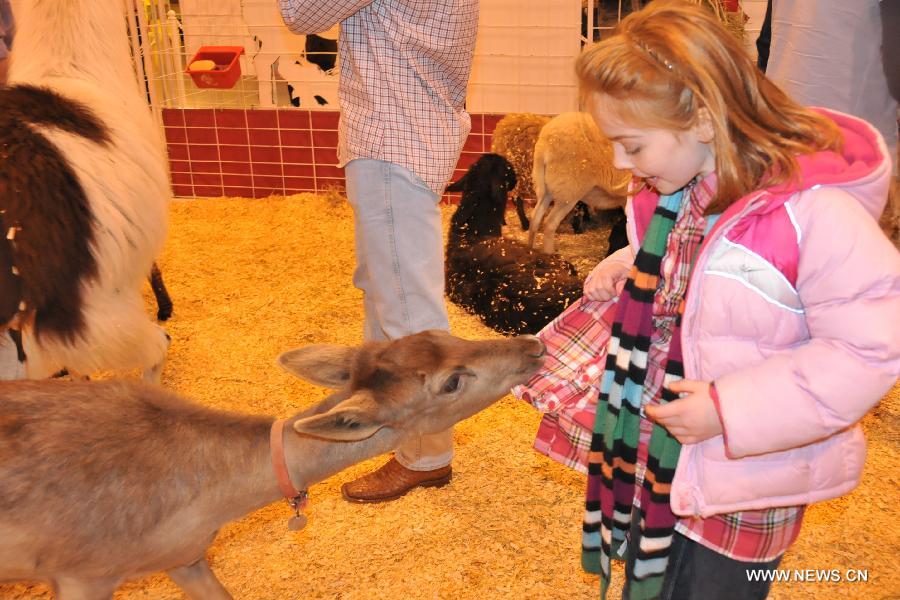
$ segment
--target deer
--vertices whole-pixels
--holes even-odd
[[[217,600],[232,597],[210,569],[205,553],[222,525],[286,496],[297,510],[291,528],[305,524],[301,510],[310,486],[356,463],[394,449],[406,436],[441,431],[485,408],[528,379],[543,365],[544,346],[534,335],[471,342],[434,329],[390,341],[366,342],[359,346],[318,344],[287,351],[276,360],[288,373],[335,391],[317,404],[286,419],[216,410],[199,405],[153,384],[137,380],[73,381],[49,380],[0,382],[0,580],[40,580],[49,582],[59,600],[109,599],[122,581],[164,570],[190,599]]]

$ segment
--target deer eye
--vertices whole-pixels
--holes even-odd
[[[441,392],[446,394],[453,393],[459,390],[461,383],[461,374],[457,373],[453,373],[444,383],[442,387]]]

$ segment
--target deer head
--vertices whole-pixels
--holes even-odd
[[[342,400],[325,412],[297,420],[293,427],[298,432],[326,439],[349,441],[365,439],[384,427],[394,428],[409,434],[434,433],[445,429],[485,408],[508,393],[510,389],[531,377],[543,363],[544,346],[536,337],[526,336],[496,340],[467,341],[437,329],[386,342],[370,342],[358,347],[315,345],[285,352],[278,359],[279,364],[292,373],[312,383],[339,390]]]

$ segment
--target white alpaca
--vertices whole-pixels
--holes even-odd
[[[83,189],[89,207],[93,240],[90,249],[96,263],[96,277],[80,281],[83,324],[74,336],[34,335],[34,319],[24,319],[22,330],[29,378],[44,378],[63,367],[76,374],[86,374],[102,369],[122,370],[142,367],[147,379],[158,379],[168,345],[165,332],[148,318],[141,291],[155,257],[160,253],[166,234],[167,203],[170,195],[164,143],[133,72],[122,0],[12,0],[18,26],[11,56],[9,81],[12,91],[18,86],[33,86],[47,89],[89,110],[107,133],[106,145],[48,123],[29,124],[30,128],[51,143],[68,164]]]

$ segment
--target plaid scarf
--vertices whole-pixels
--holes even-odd
[[[660,426],[644,421],[642,406],[648,403],[665,403],[678,398],[665,385],[683,377],[680,325],[690,273],[708,222],[702,213],[715,187],[714,174],[700,182],[659,200],[619,301],[599,397],[589,459],[586,513],[583,528],[583,568],[601,575],[601,597],[605,599],[610,579],[610,559],[626,557],[626,584],[629,600],[656,599],[661,591],[676,519],[669,506],[669,493],[680,451],[680,443]],[[643,419],[647,435],[641,437]]]

